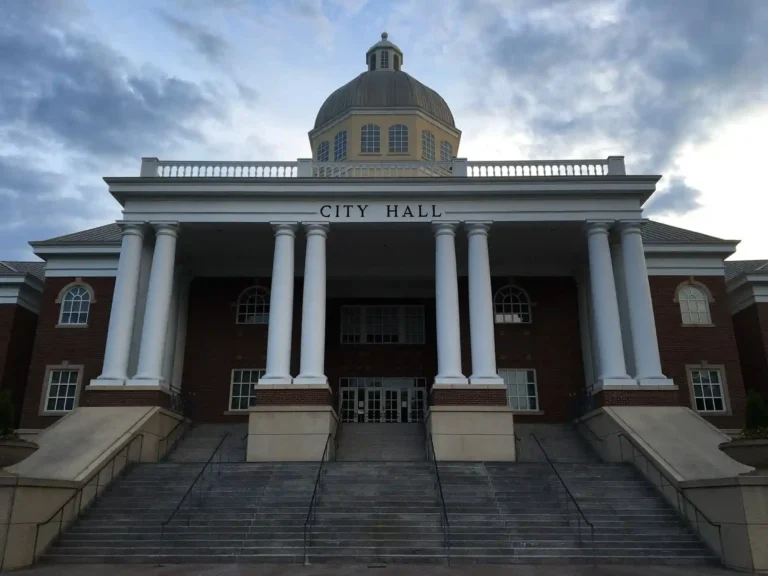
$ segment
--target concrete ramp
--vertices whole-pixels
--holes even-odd
[[[603,408],[585,417],[584,422],[598,436],[604,437],[604,450],[603,457],[609,460],[618,460],[620,450],[624,450],[624,460],[631,458],[631,448],[628,442],[619,440],[618,435],[622,433],[635,440],[645,453],[666,470],[679,482],[718,478],[734,477],[753,469],[733,460],[718,449],[718,445],[731,439],[689,408],[677,406],[614,406]]]
[[[79,407],[40,434],[35,441],[40,448],[28,458],[13,466],[6,468],[5,471],[27,479],[34,478],[51,480],[82,481],[103,461],[124,445],[134,433],[141,430],[155,438],[163,437],[174,423],[167,411],[156,407]],[[163,418],[152,418],[162,413]]]

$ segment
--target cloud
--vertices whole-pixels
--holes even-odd
[[[644,214],[646,217],[663,216],[681,216],[693,211],[702,206],[701,201],[703,195],[701,191],[686,184],[682,178],[672,177],[667,188],[655,194],[644,206]]]
[[[347,16],[352,16],[357,14],[361,12],[366,5],[369,0],[331,0],[332,3],[340,7]]]
[[[228,41],[223,37],[208,30],[200,24],[190,22],[177,17],[163,10],[156,10],[161,19],[198,52],[204,56],[213,66],[229,65],[229,60],[231,53],[231,47]]]

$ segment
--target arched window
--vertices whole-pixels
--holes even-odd
[[[389,67],[389,54],[388,50],[383,50],[381,53],[381,68],[384,69],[388,69]]]
[[[270,302],[268,289],[260,286],[252,286],[241,293],[238,299],[236,324],[268,324],[269,320]]]
[[[335,135],[334,140],[334,160],[337,161],[346,159],[347,155],[347,131],[340,131]]]
[[[521,289],[511,285],[507,285],[498,290],[494,297],[494,313],[495,323],[501,324],[514,323],[531,323],[531,309],[530,300],[527,294]]]
[[[453,158],[453,154],[452,145],[447,141],[440,141],[440,162],[450,162]]]
[[[389,127],[389,153],[408,153],[408,127],[401,124],[397,124]]]
[[[88,321],[90,306],[92,300],[91,293],[84,285],[75,285],[68,288],[60,298],[60,310],[59,325],[86,325]]]
[[[678,288],[676,299],[679,303],[683,325],[706,325],[711,324],[711,319],[709,305],[709,298],[707,292],[701,287],[692,283],[685,283]]]
[[[435,159],[435,139],[434,134],[426,130],[422,130],[422,156],[424,159],[434,161]]]
[[[380,126],[373,124],[366,124],[361,129],[361,153],[380,153]]]
[[[329,141],[323,141],[318,145],[317,150],[317,162],[329,162]]]

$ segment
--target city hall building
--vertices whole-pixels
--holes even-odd
[[[45,264],[44,278],[15,270],[17,293],[36,292],[24,305],[38,316],[19,426],[24,430],[41,430],[80,406],[156,406],[180,410],[195,422],[249,422],[248,460],[320,459],[327,436],[344,423],[424,423],[433,435],[438,460],[514,460],[514,423],[566,422],[588,409],[610,406],[685,406],[724,431],[742,427],[745,392],[724,264],[738,243],[646,220],[641,207],[654,194],[660,175],[627,174],[623,157],[534,161],[477,161],[461,157],[461,133],[444,98],[403,71],[403,52],[385,36],[365,54],[366,70],[326,98],[308,135],[313,157],[283,162],[169,161],[143,157],[139,175],[104,178],[123,215],[116,223],[30,244]],[[756,267],[728,277],[740,282],[739,312],[768,300],[759,289],[744,292],[742,278],[760,276]]]

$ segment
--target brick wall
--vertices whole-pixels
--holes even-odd
[[[170,396],[164,392],[159,391],[123,390],[91,390],[84,393],[81,397],[79,406],[157,406],[165,408],[170,408]]]
[[[101,373],[114,286],[114,278],[89,278],[85,279],[95,292],[95,301],[91,306],[87,327],[57,327],[59,316],[59,305],[55,302],[61,290],[76,278],[48,278],[45,282],[30,368],[21,421],[21,428],[40,428],[48,426],[57,420],[59,416],[42,416],[39,414],[47,365],[59,365],[66,362],[72,365],[83,365],[85,370],[80,379],[83,386]],[[81,405],[87,401],[88,392],[81,391]]]
[[[444,405],[485,406],[506,406],[507,402],[506,391],[499,389],[475,389],[460,388],[456,389],[432,389],[430,397],[430,401],[432,405]]]
[[[10,390],[14,406],[15,426],[19,426],[21,418],[30,362],[32,354],[38,317],[35,313],[21,306],[13,304],[1,304],[0,309],[0,390]]]
[[[723,366],[729,391],[731,415],[705,416],[714,425],[725,428],[739,428],[743,426],[745,394],[732,318],[729,308],[724,277],[710,276],[694,278],[709,289],[715,301],[709,304],[713,326],[683,326],[679,306],[674,300],[677,287],[690,277],[651,276],[650,283],[663,372],[678,385],[679,390],[667,396],[663,393],[655,394],[644,391],[634,393],[612,392],[604,396],[605,402],[631,404],[667,403],[692,407],[686,365],[710,364]]]
[[[764,398],[768,399],[768,303],[755,303],[733,315],[733,322],[745,386],[746,390],[757,390]]]

